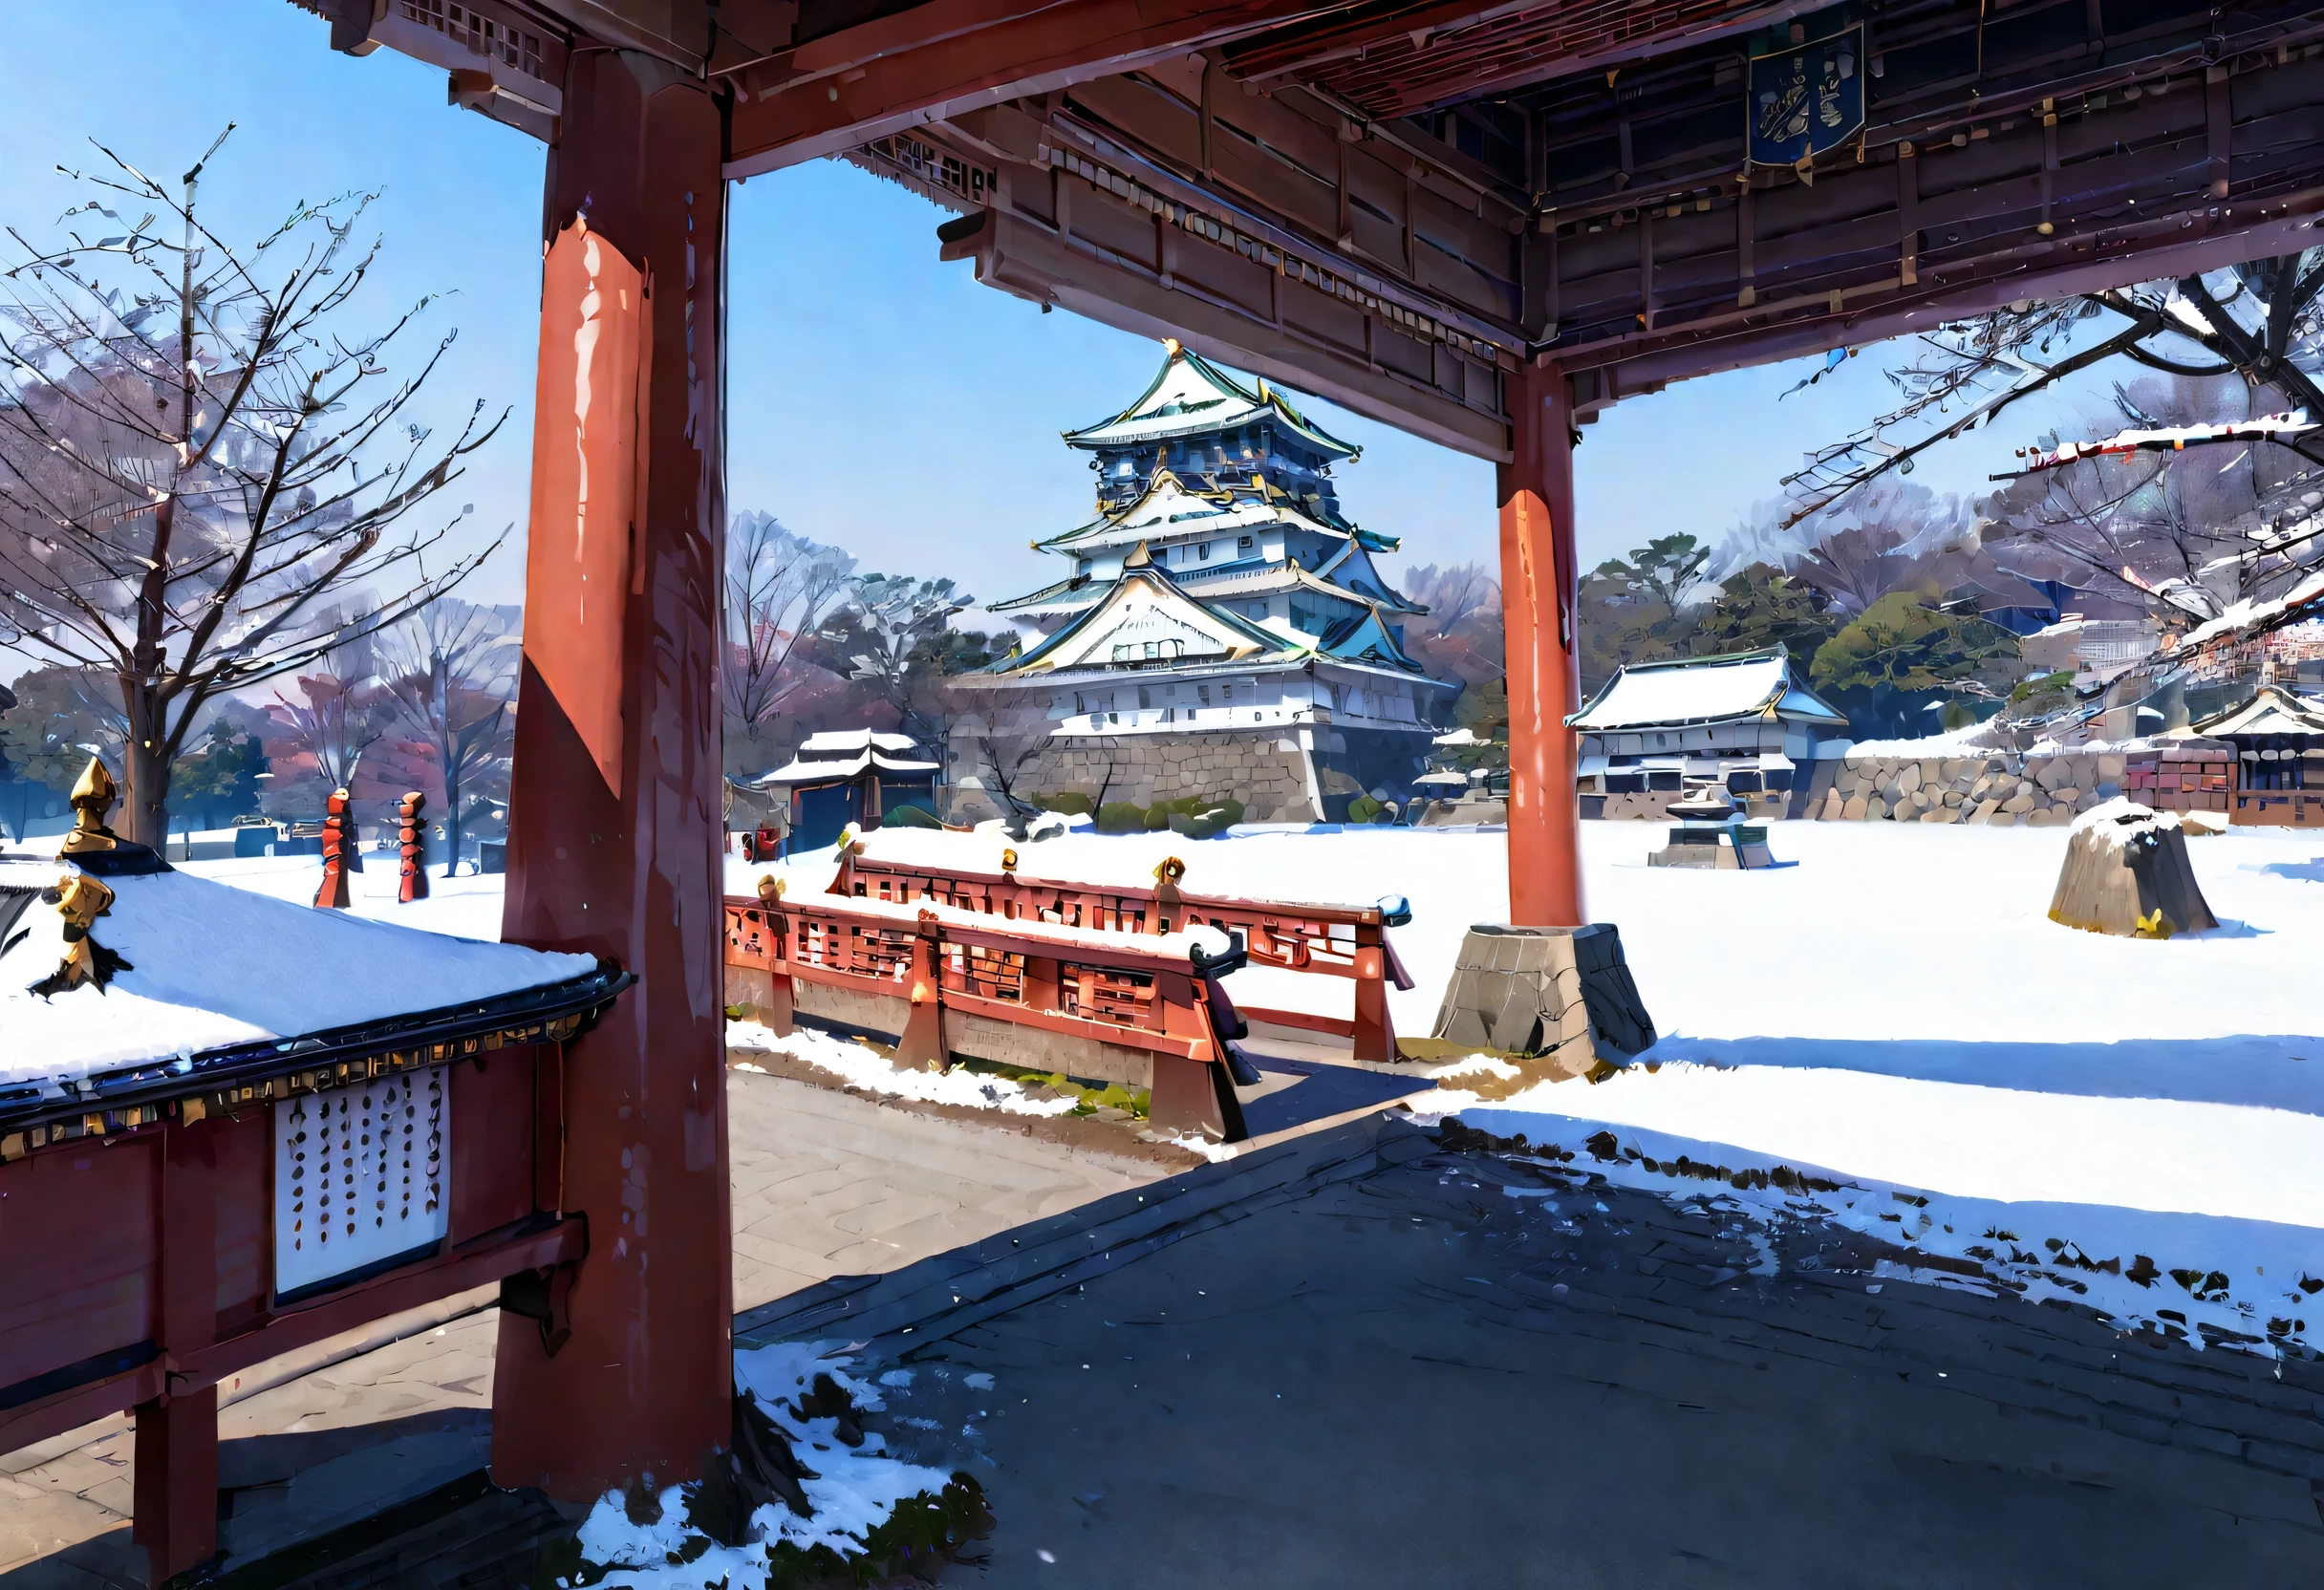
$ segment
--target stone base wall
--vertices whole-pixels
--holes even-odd
[[[1323,820],[1310,797],[1310,763],[1295,735],[1163,735],[1056,741],[1045,745],[1015,773],[1011,784],[1022,798],[1071,793],[1143,806],[1188,797],[1232,798],[1244,804],[1246,821],[1300,822]],[[981,789],[955,786],[952,792],[952,821],[974,822],[1000,815],[998,804]]]
[[[1995,752],[1951,757],[1847,756],[1819,802],[1810,804],[1804,815],[1815,821],[1883,821],[2040,827],[2063,826],[2081,812],[2121,793],[2129,761],[2123,754],[2078,752],[2019,757],[2013,753]]]

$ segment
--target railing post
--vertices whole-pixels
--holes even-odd
[[[1385,932],[1382,926],[1359,923],[1356,928],[1353,1036],[1353,1055],[1356,1061],[1389,1064],[1400,1059],[1396,1037],[1387,999]]]

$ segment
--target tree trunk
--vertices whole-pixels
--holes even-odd
[[[166,848],[167,809],[171,766],[163,720],[165,710],[150,692],[130,684],[124,692],[128,732],[123,754],[122,783],[125,798],[124,809],[111,820],[116,832],[124,840],[150,846],[158,851]]]
[[[442,822],[447,840],[447,856],[444,875],[448,878],[455,873],[461,855],[463,836],[462,822],[461,771],[453,758],[447,757],[443,770],[445,810]]]

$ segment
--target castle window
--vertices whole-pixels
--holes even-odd
[[[1139,689],[1139,705],[1141,709],[1150,709],[1154,705],[1151,687],[1141,685]]]
[[[1197,683],[1195,689],[1198,701],[1202,704],[1206,705],[1210,703],[1210,690],[1207,683]]]
[[[1208,561],[1211,555],[1211,544],[1206,542],[1199,545],[1198,551],[1198,557],[1200,561]]]
[[[1253,537],[1246,535],[1238,538],[1237,550],[1246,551],[1252,549],[1254,544]]]

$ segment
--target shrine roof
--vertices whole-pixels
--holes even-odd
[[[0,1122],[11,1123],[28,1109],[71,1109],[76,1101],[108,1101],[158,1085],[198,1093],[214,1075],[318,1064],[355,1029],[382,1043],[495,1029],[513,1013],[537,1016],[594,1008],[627,980],[593,956],[466,939],[289,902],[169,868],[140,848],[120,851],[63,860],[17,851],[0,855]],[[110,889],[113,897],[88,935],[123,963],[103,987],[92,982],[44,996],[32,990],[57,971],[67,948],[63,914],[42,892],[83,874]]]
[[[1167,440],[1246,424],[1263,419],[1271,419],[1330,459],[1355,458],[1361,450],[1327,434],[1306,418],[1263,378],[1249,386],[1176,342],[1170,341],[1164,366],[1143,395],[1118,416],[1064,435],[1068,445],[1091,450]]]

